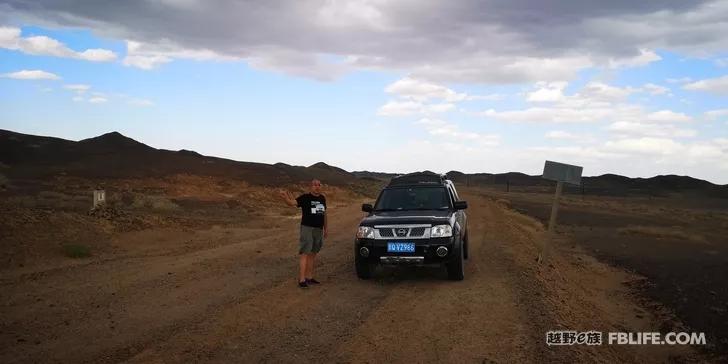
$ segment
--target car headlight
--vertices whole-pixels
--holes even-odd
[[[359,226],[358,229],[357,234],[357,238],[362,239],[362,238],[367,239],[373,239],[375,230],[374,228],[367,226]]]
[[[431,234],[430,236],[434,238],[441,237],[451,237],[452,235],[452,227],[449,225],[436,225],[431,228]]]

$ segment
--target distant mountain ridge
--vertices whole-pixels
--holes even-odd
[[[23,178],[41,178],[59,174],[93,178],[117,178],[156,177],[181,173],[239,178],[254,184],[265,185],[280,185],[318,178],[327,183],[337,185],[346,185],[366,180],[384,182],[399,174],[393,173],[362,171],[350,172],[323,162],[319,162],[307,167],[290,165],[283,163],[270,164],[238,161],[202,155],[194,151],[186,150],[173,151],[154,148],[116,132],[108,133],[76,142],[59,138],[30,135],[0,129],[0,172],[10,177]],[[707,181],[687,176],[663,175],[647,178],[633,178],[612,174],[605,174],[600,176],[583,177],[582,182],[589,193],[608,194],[628,194],[632,192],[661,194],[666,192],[701,191],[713,196],[728,197],[728,185],[717,185]],[[538,175],[528,175],[520,172],[467,174],[457,171],[449,171],[447,176],[460,185],[553,186],[553,182],[543,179]],[[581,187],[567,187],[573,190]]]
[[[0,163],[3,168],[0,172],[12,178],[44,178],[56,175],[65,175],[89,178],[130,178],[159,177],[175,174],[188,174],[218,176],[240,179],[256,185],[276,186],[304,181],[317,178],[329,184],[342,186],[361,182],[357,177],[339,168],[330,166],[322,162],[307,167],[290,165],[279,163],[273,165],[262,163],[233,161],[228,159],[206,156],[190,150],[173,151],[154,148],[116,132],[107,133],[99,136],[78,141],[72,141],[59,138],[30,135],[0,129]]]

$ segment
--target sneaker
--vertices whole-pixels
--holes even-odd
[[[307,277],[306,282],[306,283],[311,284],[320,284],[320,282],[313,278],[308,279]]]
[[[307,281],[302,281],[298,283],[298,286],[301,288],[308,288],[308,286]]]

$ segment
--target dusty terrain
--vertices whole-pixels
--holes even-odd
[[[708,198],[675,194],[665,197],[637,196],[628,197],[582,196],[575,192],[564,196],[560,205],[558,232],[563,246],[576,246],[605,263],[637,274],[644,278],[633,287],[645,304],[656,310],[673,312],[690,331],[705,332],[708,338],[708,349],[719,353],[728,353],[728,286],[722,282],[728,273],[728,199]],[[487,188],[487,196],[505,201],[519,212],[532,216],[547,225],[553,191],[534,191],[530,189],[507,193],[501,188]],[[661,332],[674,330],[672,319],[667,319],[658,326]]]
[[[213,222],[197,219],[197,225],[161,218],[140,229],[117,230],[114,220],[78,221],[87,225],[108,225],[107,241],[98,243],[90,257],[71,259],[58,253],[51,257],[27,259],[24,264],[5,265],[1,272],[3,314],[0,329],[0,361],[5,363],[28,362],[290,362],[294,361],[379,362],[458,362],[629,361],[701,360],[706,357],[688,347],[645,347],[611,346],[546,347],[545,332],[552,329],[619,331],[653,331],[659,320],[633,296],[627,283],[640,278],[604,265],[578,252],[555,249],[547,265],[537,266],[533,261],[543,229],[539,222],[514,211],[475,189],[461,192],[470,203],[471,253],[464,282],[447,281],[443,269],[381,269],[373,280],[359,281],[353,273],[352,236],[362,213],[358,210],[363,199],[350,196],[335,202],[330,210],[332,232],[322,252],[317,276],[324,284],[303,291],[295,286],[297,217],[290,211],[271,209],[268,214],[221,215]],[[22,226],[16,226],[10,234],[29,234]],[[4,243],[23,235],[3,236]]]
[[[371,281],[357,280],[353,267],[353,240],[362,202],[371,202],[391,173],[348,172],[319,162],[309,167],[242,162],[203,156],[191,151],[158,150],[114,132],[78,142],[0,130],[0,363],[211,362],[632,362],[726,362],[727,285],[722,282],[727,275],[728,187],[681,176],[658,176],[644,180],[612,175],[587,178],[587,197],[567,188],[558,231],[545,264],[536,264],[553,187],[538,177],[516,173],[467,175],[451,172],[463,198],[469,201],[470,254],[464,282],[447,281],[444,268],[380,269]],[[320,256],[317,277],[323,284],[303,291],[296,286],[298,210],[286,207],[276,196],[280,188],[299,194],[313,176],[322,179],[329,206],[331,233]],[[611,332],[697,331],[709,335],[706,347],[606,345],[606,333]],[[548,330],[602,331],[605,342],[602,346],[546,346]],[[92,189],[107,190],[106,207],[89,212]]]

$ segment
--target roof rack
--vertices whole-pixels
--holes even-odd
[[[389,186],[406,185],[431,184],[435,184],[439,185],[444,184],[446,180],[446,176],[442,174],[438,174],[433,172],[426,171],[424,172],[418,172],[402,175],[395,177],[390,181]]]

